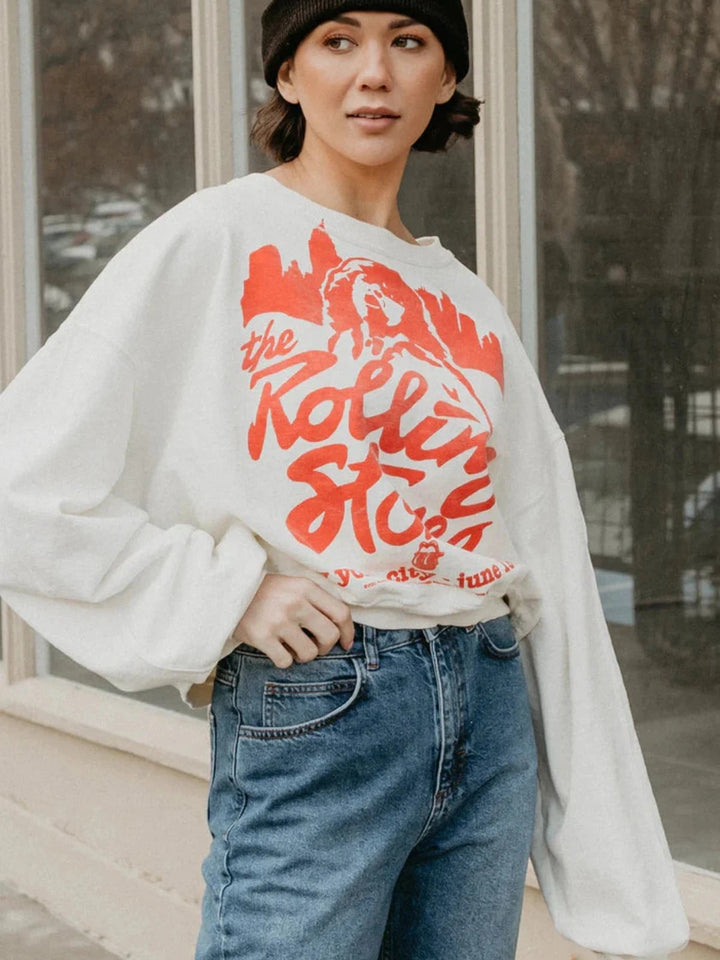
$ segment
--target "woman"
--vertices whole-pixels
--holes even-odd
[[[509,960],[515,953],[528,855],[559,932],[595,950],[657,959],[687,943],[688,925],[598,597],[567,448],[516,333],[498,299],[433,236],[415,239],[401,222],[396,197],[410,149],[443,149],[454,135],[471,135],[479,102],[456,91],[469,66],[467,28],[460,0],[348,3],[273,1],[263,13],[263,60],[267,82],[278,91],[256,119],[253,134],[280,165],[195,193],[144,229],[111,261],[58,331],[15,378],[0,404],[4,449],[0,586],[9,604],[51,642],[125,691],[173,683],[188,704],[209,704],[212,768],[207,813],[212,842],[202,867],[206,885],[195,960],[255,960],[259,958]]]

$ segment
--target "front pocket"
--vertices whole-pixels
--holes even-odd
[[[359,657],[317,657],[305,663],[296,662],[286,669],[278,667],[268,658],[243,654],[239,667],[236,691],[236,705],[240,718],[238,737],[275,738],[297,736],[331,724],[348,711],[361,695],[365,674]]]
[[[479,638],[485,652],[490,656],[496,659],[511,659],[520,655],[520,644],[516,633],[509,616],[505,615],[485,622],[478,623]]]

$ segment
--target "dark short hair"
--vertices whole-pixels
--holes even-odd
[[[299,105],[286,101],[276,88],[268,100],[257,109],[249,135],[252,143],[278,163],[288,162],[298,156],[302,148],[305,132],[305,118]],[[436,105],[432,116],[424,132],[412,146],[413,150],[435,152],[447,150],[459,137],[467,139],[472,137],[474,128],[480,121],[480,108],[484,101],[465,94],[457,89],[446,103]]]

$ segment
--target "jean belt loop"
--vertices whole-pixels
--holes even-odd
[[[376,629],[368,625],[362,624],[363,634],[363,642],[367,668],[370,670],[378,669],[379,665],[378,649],[376,635]]]

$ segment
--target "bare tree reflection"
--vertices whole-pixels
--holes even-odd
[[[698,684],[720,681],[718,618],[720,591],[720,411],[717,322],[720,298],[720,3],[715,0],[548,0],[538,6],[538,138],[544,165],[539,218],[543,251],[560,249],[570,262],[562,334],[566,352],[559,366],[550,359],[545,370],[555,411],[569,434],[597,565],[633,572],[636,631],[646,650],[681,678]],[[551,288],[560,282],[545,268],[545,305],[558,301]]]

